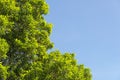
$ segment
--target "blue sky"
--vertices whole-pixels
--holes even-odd
[[[45,17],[47,21],[53,23],[54,27],[53,26],[53,31],[51,37],[51,41],[53,41],[55,45],[55,49],[59,49],[62,52],[69,52],[74,53],[76,54],[76,58],[80,64],[85,64],[85,66],[90,68],[92,72],[93,78],[93,80],[120,80],[120,1],[118,0],[47,0],[48,3],[50,7],[50,13]]]

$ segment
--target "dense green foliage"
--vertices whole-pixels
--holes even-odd
[[[77,64],[75,57],[74,59],[74,54],[67,53],[63,54],[62,55],[59,51],[55,51],[48,53],[46,52],[50,49],[53,48],[53,43],[51,42],[49,37],[51,33],[52,28],[52,24],[46,22],[43,16],[47,14],[49,9],[49,8],[45,0],[0,0],[0,80],[91,80],[91,74],[89,69],[88,68],[84,68],[84,65],[81,65]]]

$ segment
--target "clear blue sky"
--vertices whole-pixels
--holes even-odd
[[[120,1],[118,0],[47,0],[48,3],[50,7],[50,13],[46,16],[46,20],[54,24],[53,31],[52,36],[51,34],[51,39],[54,43],[55,45],[55,49],[59,49],[62,52],[73,52],[76,54],[76,58],[80,64],[85,64],[85,66],[91,68],[91,69],[93,76],[93,80],[120,80]]]

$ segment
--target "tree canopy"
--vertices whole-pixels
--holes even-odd
[[[50,35],[52,31],[52,24],[47,22],[44,18],[44,14],[45,16],[49,11],[49,7],[46,1],[44,0],[0,0],[0,80],[91,80],[91,73],[89,68],[85,68],[84,65],[77,64],[77,62],[74,56],[74,54],[69,53],[65,53],[63,54],[59,51],[53,51],[49,53],[47,52],[48,50],[53,48],[53,44],[50,40]]]

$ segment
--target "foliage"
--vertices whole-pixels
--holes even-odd
[[[3,66],[0,62],[0,80],[5,80],[7,77],[8,72],[7,71],[7,67]]]
[[[44,15],[48,14],[49,7],[45,0],[0,0],[0,80],[91,80],[91,74],[88,68],[84,68],[84,66],[82,65],[78,65],[76,61],[76,59],[74,59],[74,54],[70,54],[68,53],[62,54],[58,51],[54,51],[48,54],[47,51],[52,48],[53,48],[53,43],[51,42],[49,37],[51,33],[52,29],[52,24],[45,21],[43,14]]]
[[[73,54],[68,53],[62,54],[58,51],[53,51],[55,52],[51,52],[48,57],[45,67],[45,71],[44,69],[45,76],[44,79],[47,80],[91,80],[91,75],[89,71],[88,72],[85,70],[89,70],[88,68],[84,68],[84,65],[80,64],[82,65],[78,65],[76,60],[74,56],[74,54]]]

